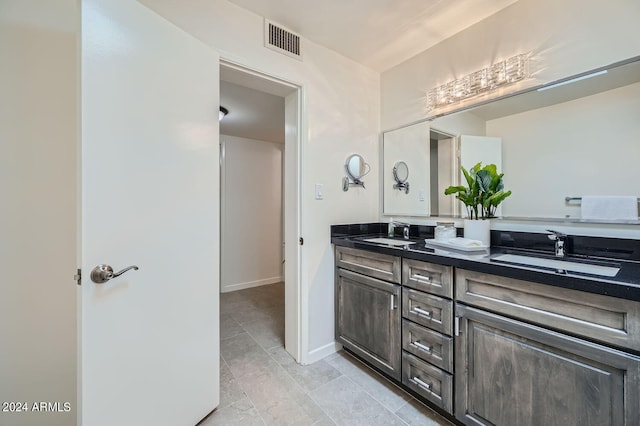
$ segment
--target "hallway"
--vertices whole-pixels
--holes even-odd
[[[235,292],[221,294],[221,402],[217,410],[199,424],[203,426],[220,425],[319,425],[417,425],[430,426],[451,424],[344,351],[339,352],[308,366],[298,365],[284,349],[284,283],[279,283]]]

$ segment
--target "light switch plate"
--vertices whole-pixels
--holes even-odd
[[[318,200],[322,200],[323,198],[323,184],[321,184],[317,183],[316,185],[315,183],[315,199]]]
[[[422,188],[419,192],[419,201],[425,201],[425,192]]]

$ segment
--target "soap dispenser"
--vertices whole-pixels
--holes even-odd
[[[393,218],[390,218],[390,221],[388,225],[388,237],[393,238],[395,235],[395,226],[393,220]]]

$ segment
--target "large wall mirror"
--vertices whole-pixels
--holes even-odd
[[[423,122],[392,131],[401,133],[418,125],[431,127],[429,131],[454,136],[457,144],[460,135],[469,134],[501,139],[502,170],[505,174],[505,186],[514,192],[502,205],[502,216],[508,218],[557,218],[580,221],[580,197],[588,195],[634,195],[640,197],[640,56],[632,59],[541,86],[479,106],[471,107],[441,116],[430,117]],[[383,191],[385,216],[400,209],[394,208],[394,200],[387,196],[387,185],[385,181]],[[450,170],[455,181],[458,166],[456,153],[448,164],[437,165],[436,169]],[[440,201],[440,207],[428,209],[430,215],[447,215],[446,201]],[[386,174],[387,167],[387,134],[392,132],[385,132],[383,154]],[[433,164],[432,155],[425,155],[422,160],[426,164]],[[390,164],[403,154],[398,152],[389,160]],[[420,184],[412,177],[412,189]],[[474,164],[461,164],[468,168]]]
[[[428,139],[429,129],[429,122],[423,122],[414,125],[383,133],[383,159],[382,163],[383,195],[383,211],[385,215],[410,216],[430,216],[430,195],[429,178],[430,148]],[[411,182],[410,191],[398,190],[398,182],[394,171],[401,162],[411,174]]]

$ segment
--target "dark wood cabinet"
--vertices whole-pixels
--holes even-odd
[[[640,302],[520,280],[456,268],[455,273],[455,297],[456,301],[519,319],[564,333],[582,337],[619,348],[640,351]]]
[[[402,383],[415,392],[447,412],[453,414],[453,329],[453,303],[451,299],[453,292],[453,267],[408,259],[403,259],[402,264],[403,273],[402,306],[403,326]]]
[[[401,376],[401,285],[395,284],[338,267],[336,275],[336,337],[337,341],[390,376],[399,380]]]
[[[640,421],[640,357],[591,342],[482,310],[458,304],[455,311],[459,324],[455,353],[455,412],[457,420],[470,425],[613,425],[638,425]]]
[[[640,426],[640,302],[537,283],[352,248],[336,247],[336,340],[354,353],[427,401],[453,415],[463,424],[500,426],[555,425]]]

